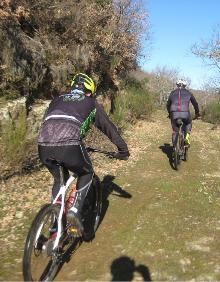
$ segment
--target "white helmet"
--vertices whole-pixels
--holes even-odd
[[[187,83],[184,79],[178,79],[176,83],[177,86],[180,87],[186,87]]]

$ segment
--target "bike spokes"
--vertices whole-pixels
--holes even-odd
[[[51,206],[47,206],[47,208],[44,208],[39,212],[34,221],[31,228],[26,242],[24,254],[23,265],[24,281],[40,281],[45,280],[52,279],[51,273],[54,272],[55,267],[59,268],[58,267],[58,258],[59,254],[58,251],[54,251],[53,248],[56,235],[55,226],[57,225],[58,211]]]

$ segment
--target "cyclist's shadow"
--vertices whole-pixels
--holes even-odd
[[[167,157],[169,160],[170,165],[174,170],[175,168],[174,169],[173,159],[173,155],[172,157],[173,151],[173,146],[167,143],[163,143],[165,144],[159,147],[159,149],[161,149],[163,153],[167,155]]]
[[[132,197],[133,196],[121,187],[114,183],[113,181],[115,178],[115,176],[111,175],[106,175],[101,182],[102,192],[102,209],[100,221],[99,225],[100,225],[107,211],[109,205],[109,201],[108,198],[110,194],[115,196],[118,197],[127,198],[127,199]]]
[[[134,260],[126,256],[121,256],[113,261],[111,265],[111,269],[112,279],[111,281],[133,281],[135,274],[139,274],[140,277],[141,275],[142,281],[152,281],[150,273],[148,268],[144,265],[140,264],[141,265],[136,265]],[[140,281],[139,279],[136,281]]]

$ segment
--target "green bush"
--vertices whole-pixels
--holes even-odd
[[[130,111],[132,120],[134,120],[139,119],[143,117],[147,118],[150,117],[151,114],[153,109],[153,100],[151,95],[146,90],[138,88],[132,86],[127,89],[128,93],[127,102],[128,107]]]
[[[96,0],[96,3],[102,6],[103,6],[107,5],[112,4],[112,0]]]
[[[206,105],[206,106],[202,112],[202,117],[204,121],[209,122],[215,124],[220,124],[220,103],[216,101],[214,101],[210,103]]]
[[[0,98],[4,98],[6,100],[14,100],[20,97],[20,94],[18,90],[12,89],[6,89],[2,90],[1,88],[0,93]]]
[[[154,107],[154,103],[152,95],[146,90],[143,86],[145,82],[140,81],[133,79],[126,80],[124,86],[125,92],[122,94],[116,97],[115,102],[115,108],[114,112],[112,116],[113,121],[121,128],[125,128],[128,123],[133,123],[137,120],[143,118],[149,118],[151,115]]]
[[[113,113],[111,117],[114,123],[121,129],[122,129],[126,128],[127,124],[128,117],[129,115],[129,111],[127,103],[127,99],[125,96],[121,95],[119,96],[117,96],[115,100],[115,108]]]

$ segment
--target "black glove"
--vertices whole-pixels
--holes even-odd
[[[130,155],[129,151],[118,151],[118,152],[114,154],[114,158],[121,160],[128,160],[128,159]]]

